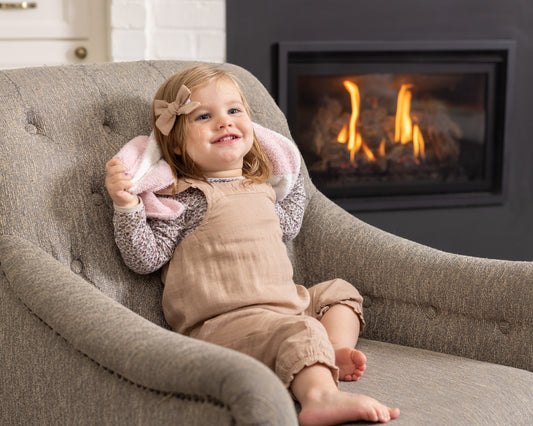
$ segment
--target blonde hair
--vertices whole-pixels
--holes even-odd
[[[185,177],[207,181],[207,179],[187,153],[185,141],[188,129],[188,122],[186,114],[176,117],[176,122],[167,137],[155,125],[157,118],[152,104],[152,119],[155,137],[158,143],[165,161],[170,165],[174,176],[174,191],[177,187],[177,179]],[[197,88],[220,79],[225,79],[235,84],[247,113],[250,117],[250,110],[242,91],[234,76],[228,72],[212,65],[203,64],[188,68],[172,76],[165,81],[156,92],[154,100],[164,100],[170,103],[175,100],[179,89],[183,84],[193,92]],[[270,176],[270,169],[267,158],[258,141],[254,131],[252,148],[245,156],[243,162],[243,176],[256,183],[266,182]],[[175,153],[181,151],[181,155]]]

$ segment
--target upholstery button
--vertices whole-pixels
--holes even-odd
[[[434,319],[437,317],[438,313],[438,312],[437,308],[433,306],[429,306],[426,312],[426,316],[430,319]]]
[[[25,131],[30,134],[37,134],[37,129],[33,124],[29,124],[29,123],[25,125]]]
[[[103,126],[104,131],[109,134],[110,132],[111,134],[111,129],[109,125],[105,124]]]
[[[77,274],[79,274],[81,273],[83,269],[83,265],[81,261],[77,259],[76,259],[72,261],[70,266],[72,271]]]
[[[99,193],[95,192],[96,193],[92,193],[92,200],[95,206],[100,206],[104,204],[104,200],[103,196]]]
[[[503,320],[499,322],[498,326],[502,334],[508,334],[511,330],[511,323],[510,323],[507,321]]]
[[[364,296],[363,299],[363,307],[366,308],[370,308],[368,307],[372,306],[372,299],[368,296]]]

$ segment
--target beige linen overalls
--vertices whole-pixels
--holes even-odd
[[[191,186],[198,188],[205,194],[208,206],[203,222],[176,247],[173,257],[163,270],[164,290],[162,304],[166,320],[176,332],[236,350],[256,358],[274,370],[287,387],[302,368],[318,363],[329,366],[336,381],[338,376],[334,353],[326,331],[319,320],[331,305],[341,303],[351,306],[362,322],[362,297],[352,285],[339,279],[322,283],[308,289],[293,282],[293,270],[284,245],[279,220],[275,211],[275,194],[270,184],[257,184],[241,180],[211,184],[201,181],[192,180],[188,183],[181,180],[178,187],[179,192]]]

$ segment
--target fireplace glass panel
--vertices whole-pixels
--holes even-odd
[[[515,51],[515,43],[506,41],[476,41],[472,42],[307,42],[283,42],[279,44],[278,103],[287,116],[291,132],[301,151],[314,183],[324,194],[349,211],[384,209],[500,204],[505,200],[506,180],[505,138],[508,124]]]
[[[414,194],[453,191],[469,191],[485,184],[487,153],[486,139],[487,116],[486,105],[487,73],[381,73],[330,75],[299,75],[297,79],[296,130],[295,136],[316,185],[329,196],[337,197],[346,195],[348,190],[351,195]]]

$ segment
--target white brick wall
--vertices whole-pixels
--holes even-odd
[[[113,61],[122,61],[144,59],[168,59],[201,60],[216,62],[224,62],[226,58],[225,44],[226,40],[225,17],[225,0],[112,0],[111,7],[111,56]]]

